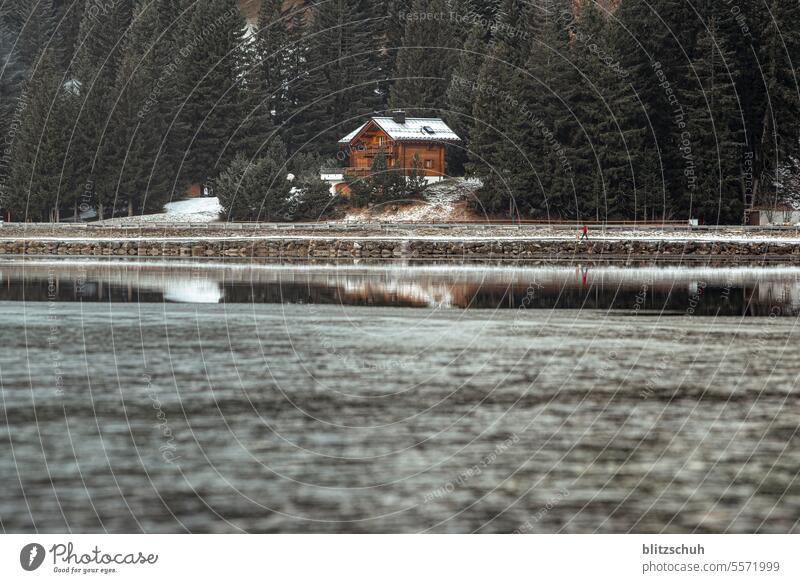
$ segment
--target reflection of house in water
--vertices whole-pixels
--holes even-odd
[[[515,309],[560,309],[635,310],[639,313],[686,314],[690,305],[694,315],[767,315],[777,306],[784,315],[800,314],[800,269],[792,267],[717,268],[698,267],[540,266],[534,267],[473,264],[434,264],[404,265],[379,263],[301,264],[144,260],[36,260],[0,260],[0,299],[36,301],[93,301],[270,303],[308,303],[449,308]]]
[[[399,304],[440,308],[467,307],[469,292],[464,287],[452,288],[447,284],[428,281],[415,282],[399,281],[366,281],[362,279],[347,278],[342,282],[341,289],[342,295],[381,305],[395,305]]]

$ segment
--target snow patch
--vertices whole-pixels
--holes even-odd
[[[167,203],[164,207],[165,212],[129,217],[119,217],[102,221],[106,225],[140,223],[198,223],[215,222],[219,220],[222,207],[217,197],[200,197]]]

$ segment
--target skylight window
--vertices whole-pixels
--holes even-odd
[[[431,135],[435,134],[434,130],[429,126],[423,126],[422,128],[424,132],[430,135]]]

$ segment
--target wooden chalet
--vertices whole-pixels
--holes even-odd
[[[407,175],[413,168],[413,156],[417,155],[426,179],[432,183],[445,177],[445,147],[449,144],[461,143],[460,139],[441,118],[407,118],[403,111],[396,111],[389,117],[373,117],[338,142],[340,148],[344,149],[348,163],[344,171],[345,176],[359,176],[368,175],[375,156],[382,147],[387,157],[387,166],[391,168],[397,166]]]

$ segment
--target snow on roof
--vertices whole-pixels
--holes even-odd
[[[423,140],[442,141],[462,141],[441,118],[406,118],[404,123],[398,123],[391,117],[373,117],[355,130],[339,140],[339,144],[346,144],[352,141],[370,121],[374,121],[393,141]]]

